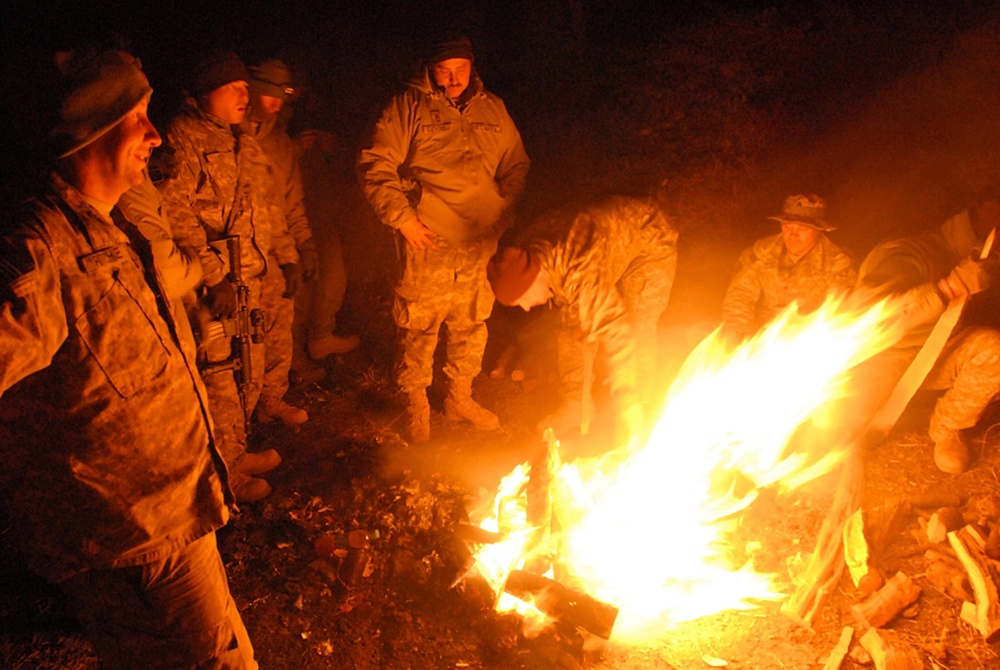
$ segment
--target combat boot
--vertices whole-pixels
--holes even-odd
[[[480,430],[495,430],[499,428],[499,419],[495,414],[481,406],[471,398],[471,380],[453,381],[450,385],[449,392],[444,402],[445,413],[448,420],[454,422],[467,421]]]
[[[408,393],[407,415],[408,419],[408,432],[411,443],[423,443],[428,441],[430,436],[430,408],[428,399],[425,391]]]
[[[360,338],[355,335],[344,337],[331,334],[318,338],[313,338],[308,341],[307,346],[309,356],[314,360],[321,360],[331,355],[349,353],[359,346],[360,342]]]
[[[236,472],[230,472],[229,480],[231,489],[237,501],[241,503],[254,502],[261,500],[269,495],[272,491],[271,486],[264,480]]]
[[[262,474],[268,472],[278,466],[282,461],[281,457],[275,449],[268,449],[260,452],[246,452],[237,459],[235,465],[231,469],[241,474],[251,476]]]
[[[282,399],[271,396],[261,395],[257,409],[257,418],[262,423],[269,423],[277,419],[287,426],[294,427],[302,424],[308,421],[308,415],[305,410],[285,403]]]
[[[934,461],[937,467],[943,472],[951,474],[959,474],[964,472],[968,469],[970,461],[970,454],[969,449],[961,433],[957,431],[949,431],[943,438],[935,441],[934,448]]]

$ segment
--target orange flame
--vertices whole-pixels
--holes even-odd
[[[553,464],[551,498],[553,532],[528,527],[525,491],[531,468],[524,463],[503,479],[491,515],[480,525],[502,534],[506,540],[484,548],[476,555],[478,570],[487,577],[498,596],[497,609],[531,610],[530,606],[502,592],[507,573],[540,556],[556,556],[560,582],[621,609],[613,631],[616,640],[641,639],[669,625],[728,610],[754,608],[756,602],[786,598],[775,586],[775,575],[756,573],[751,560],[735,566],[730,538],[742,513],[766,486],[786,492],[835,469],[845,454],[844,445],[821,445],[825,454],[787,449],[793,434],[805,421],[822,422],[821,410],[845,394],[851,368],[899,340],[898,313],[884,301],[865,311],[849,308],[841,298],[830,298],[819,310],[802,317],[792,305],[755,338],[729,351],[713,333],[689,356],[667,395],[662,414],[645,444],[631,444],[598,458]]]

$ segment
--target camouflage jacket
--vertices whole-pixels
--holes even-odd
[[[887,241],[878,245],[867,255],[860,268],[856,292],[858,298],[869,303],[891,295],[904,320],[906,334],[898,347],[919,346],[924,342],[946,306],[937,286],[937,282],[947,276],[958,263],[971,256],[975,247],[980,243],[973,229],[968,212],[964,212],[943,223],[940,227],[903,238]]]
[[[856,263],[850,254],[821,234],[812,249],[797,261],[787,253],[781,233],[757,241],[741,254],[736,271],[725,294],[722,307],[722,321],[724,330],[741,338],[750,337],[796,300],[804,313],[819,307],[833,288],[846,292],[852,289],[857,277]]]
[[[608,359],[612,392],[634,390],[638,372],[635,368],[634,345],[629,319],[617,284],[625,274],[640,270],[644,264],[659,264],[668,269],[671,283],[676,266],[678,234],[653,200],[615,197],[581,211],[564,210],[541,217],[524,235],[528,241],[521,243],[541,259],[542,266],[548,272],[555,303],[573,312],[586,339],[602,346]],[[669,292],[669,285],[662,288]]]
[[[184,354],[159,275],[153,271],[151,248],[134,228],[122,220],[120,229],[84,202],[80,193],[55,176],[51,191],[6,214],[0,244],[0,437],[5,495],[34,570],[56,582],[91,567],[135,565],[157,560],[225,524],[227,516],[220,474],[226,471],[212,440],[206,393],[192,359]]]
[[[274,217],[268,189],[259,185],[270,184],[271,177],[266,158],[256,141],[248,135],[201,111],[190,97],[168,131],[168,141],[174,153],[174,169],[163,185],[164,210],[171,223],[175,239],[180,247],[193,249],[201,262],[205,285],[213,286],[222,280],[226,273],[224,257],[209,244],[231,234],[241,237],[242,268],[245,278],[262,276],[265,271],[268,252],[272,252],[281,264],[298,262],[298,255],[282,219]]]
[[[470,80],[471,98],[460,109],[438,88],[432,85],[429,73],[411,82],[407,90],[394,98],[377,123],[369,143],[360,153],[358,167],[362,188],[380,220],[395,229],[416,214],[424,225],[450,242],[460,244],[491,235],[500,237],[495,228],[503,213],[523,191],[530,164],[519,133],[500,98],[484,89],[477,75]]]
[[[306,213],[302,178],[297,158],[298,152],[295,142],[288,135],[284,125],[279,122],[279,114],[274,114],[268,119],[259,122],[251,120],[249,111],[242,125],[243,130],[254,137],[263,151],[268,161],[271,178],[271,198],[279,216],[284,219],[285,226],[294,241],[296,247],[300,248],[312,238],[312,230]]]

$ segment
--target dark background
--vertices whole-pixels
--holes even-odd
[[[299,103],[292,127],[319,126],[337,133],[351,152],[387,100],[415,73],[423,46],[436,35],[457,28],[472,36],[485,85],[504,98],[535,164],[521,210],[524,220],[543,210],[614,192],[658,192],[667,199],[682,230],[713,230],[742,242],[772,231],[760,224],[790,192],[814,191],[826,196],[842,242],[860,254],[885,235],[930,225],[963,208],[973,193],[998,180],[997,158],[1000,73],[996,2],[678,2],[581,0],[439,3],[399,2],[259,3],[77,3],[72,7],[26,3],[4,4],[3,145],[5,175],[13,174],[27,159],[39,158],[32,142],[45,123],[44,89],[52,51],[114,36],[141,59],[155,91],[150,114],[162,131],[175,110],[192,66],[212,48],[234,49],[248,64],[279,55],[308,78],[311,101]]]

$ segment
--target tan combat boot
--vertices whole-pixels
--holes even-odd
[[[934,441],[934,461],[937,467],[943,472],[951,474],[959,474],[964,472],[968,469],[971,458],[969,448],[962,435],[959,431],[949,431],[940,439]]]
[[[270,423],[277,419],[286,426],[293,427],[300,425],[308,421],[308,413],[303,409],[290,405],[279,398],[262,394],[257,407],[257,419],[262,423]]]
[[[471,380],[452,380],[447,397],[443,403],[447,419],[454,422],[467,421],[480,430],[495,430],[499,428],[499,420],[497,416],[474,401],[471,397]]]
[[[430,436],[430,408],[428,399],[425,390],[408,393],[408,404],[407,408],[408,424],[408,432],[411,443],[423,443],[428,441]]]

